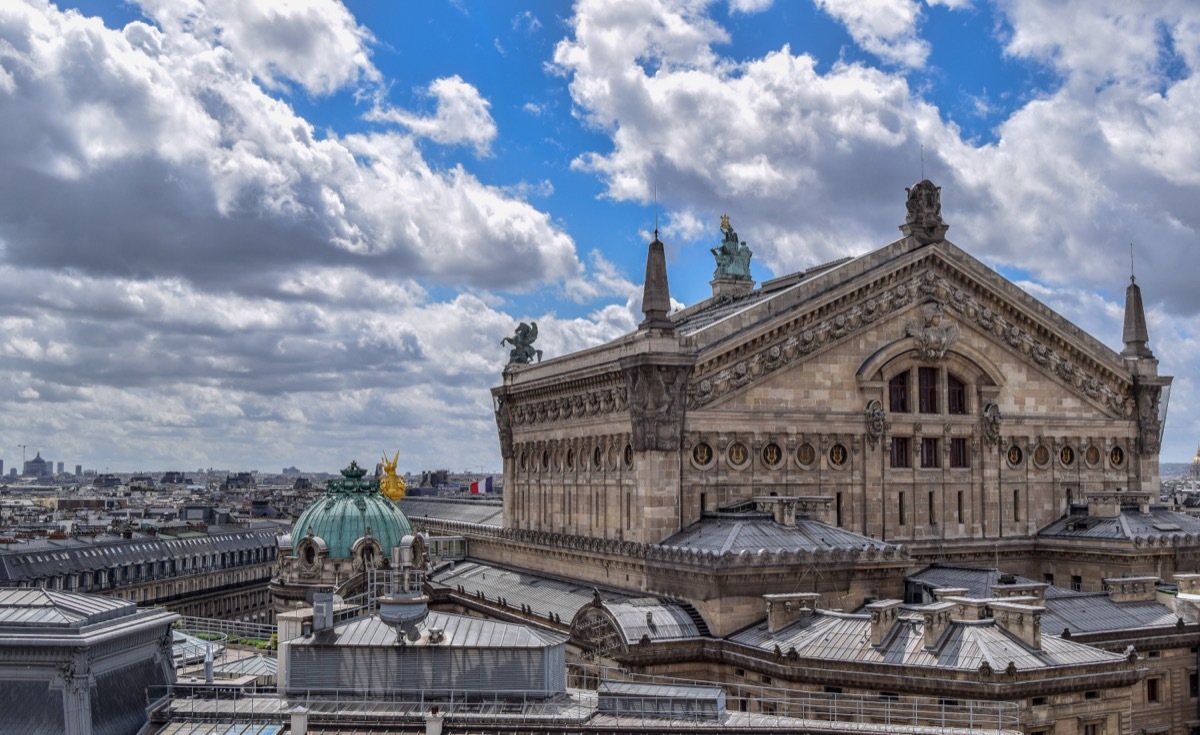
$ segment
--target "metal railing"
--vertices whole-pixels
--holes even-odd
[[[209,633],[216,634],[221,634],[227,637],[229,643],[236,644],[244,639],[259,641],[271,641],[276,633],[276,627],[272,625],[220,619],[192,617],[182,617],[175,624],[174,628],[193,635]]]
[[[184,719],[197,722],[220,722],[235,714],[243,722],[280,722],[298,707],[303,707],[312,721],[334,723],[341,727],[384,723],[409,724],[421,722],[434,710],[457,722],[472,725],[564,725],[602,729],[609,727],[675,728],[762,731],[803,729],[823,732],[934,733],[966,732],[1005,735],[1019,732],[1019,712],[1016,703],[968,701],[953,703],[918,698],[789,691],[769,687],[726,685],[728,710],[714,718],[698,718],[696,712],[672,711],[670,697],[626,698],[618,710],[600,712],[598,692],[575,689],[547,699],[529,695],[450,691],[431,696],[410,692],[365,697],[357,691],[291,692],[285,698],[267,689],[242,689],[217,686],[176,685],[149,690],[147,699],[158,702],[152,712],[152,720]],[[623,674],[621,680],[684,686],[685,680]],[[685,682],[689,685],[713,687],[712,682]],[[748,712],[738,711],[741,703],[746,701]]]
[[[1009,733],[1019,731],[1020,711],[1017,702],[902,696],[897,695],[802,691],[749,682],[717,682],[641,674],[613,667],[571,665],[571,680],[576,686],[597,687],[601,681],[621,681],[644,684],[723,688],[726,693],[726,707],[729,712],[743,712],[820,722],[947,730],[964,729],[974,732]]]

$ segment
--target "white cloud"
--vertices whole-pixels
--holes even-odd
[[[284,3],[265,0],[137,0],[146,13],[171,35],[188,34],[229,50],[239,66],[248,70],[270,88],[280,88],[283,79],[298,82],[309,94],[324,95],[360,82],[377,82],[381,78],[371,61],[367,44],[373,40],[369,31],[359,25],[342,3],[335,0],[290,0]]]
[[[1168,3],[1134,15],[1109,3],[1003,2],[1007,53],[1053,65],[1062,82],[1056,90],[1026,102],[998,126],[998,143],[976,145],[909,86],[904,69],[888,70],[838,62],[820,72],[814,59],[785,47],[741,62],[718,54],[731,39],[705,12],[708,5],[680,0],[616,12],[608,2],[579,2],[571,36],[559,43],[554,57],[582,117],[611,139],[611,148],[578,156],[574,168],[599,175],[612,199],[649,202],[651,180],[687,212],[737,212],[738,232],[755,247],[756,258],[777,275],[880,246],[898,236],[896,227],[903,221],[903,188],[918,178],[920,146],[925,145],[925,172],[943,188],[942,204],[952,240],[989,262],[1021,269],[1048,287],[1122,293],[1128,270],[1128,242],[1138,243],[1139,279],[1149,307],[1171,321],[1161,355],[1197,343],[1200,293],[1194,286],[1200,225],[1200,147],[1194,146],[1194,120],[1200,119],[1200,26],[1187,22],[1186,4]],[[822,6],[845,22],[859,41],[893,44],[916,38],[921,6],[914,2],[888,4],[891,13],[868,17],[848,4],[827,2]],[[1107,322],[1096,326],[1098,339],[1119,341],[1120,329]],[[1181,374],[1196,357],[1183,351],[1172,369]],[[1175,395],[1186,394],[1188,381],[1180,380]],[[1059,305],[1068,316],[1088,313]]]
[[[773,0],[730,0],[729,4],[731,13],[738,13],[751,14],[764,11],[771,7]]]
[[[884,60],[910,67],[923,67],[930,50],[927,42],[917,37],[917,27],[921,12],[919,0],[815,0],[817,6],[843,24],[857,44]]]
[[[429,96],[436,99],[436,113],[431,117],[422,116],[396,109],[382,109],[374,111],[369,115],[369,119],[394,122],[408,128],[415,134],[443,144],[468,144],[473,146],[479,155],[487,155],[497,134],[496,125],[489,112],[490,103],[481,96],[476,88],[455,74],[451,77],[438,79],[430,84],[427,91]]]
[[[501,297],[431,297],[443,284],[506,293],[579,279],[604,294],[612,291],[607,271],[588,277],[566,232],[523,198],[553,192],[547,181],[513,192],[485,184],[462,166],[432,167],[411,135],[394,131],[363,134],[320,133],[276,93],[291,83],[314,95],[380,81],[366,51],[367,37],[340,5],[314,3],[250,8],[241,27],[230,5],[214,2],[146,5],[156,24],[137,21],[115,31],[78,13],[31,1],[0,5],[0,241],[0,326],[6,333],[0,376],[0,446],[40,443],[48,456],[130,469],[227,464],[256,467],[263,457],[299,457],[312,470],[345,466],[347,447],[407,446],[406,467],[441,466],[446,456],[474,456],[497,466],[494,424],[476,406],[485,404],[507,353],[497,343],[517,323]],[[408,120],[424,135],[487,149],[496,132],[485,102],[471,86],[452,76],[430,86],[439,108],[433,117]],[[613,336],[612,320],[558,320],[551,314],[556,340],[566,348]],[[290,14],[275,30],[260,24],[275,12]],[[437,415],[436,427],[415,419]]]
[[[520,13],[513,17],[511,23],[513,30],[523,31],[526,33],[534,33],[542,28],[542,24],[533,12],[528,10]]]

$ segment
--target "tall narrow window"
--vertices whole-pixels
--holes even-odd
[[[936,468],[940,466],[938,444],[938,438],[926,437],[921,439],[921,468]]]
[[[906,413],[910,412],[908,394],[908,382],[909,374],[907,371],[891,378],[889,382],[889,403],[890,411],[896,413]]]
[[[955,376],[947,374],[947,413],[963,415],[967,414],[966,397],[966,386],[964,382]]]
[[[893,437],[891,441],[891,466],[894,468],[907,468],[911,466],[909,437]]]
[[[938,413],[937,389],[937,369],[930,367],[919,367],[918,372],[918,390],[919,412],[924,413]]]
[[[937,521],[935,509],[935,493],[931,490],[928,494],[928,519],[930,525],[936,525]]]
[[[950,466],[953,468],[965,468],[970,466],[969,455],[967,449],[967,439],[963,437],[957,437],[950,440]]]
[[[957,523],[964,523],[964,494],[961,490],[957,492]]]
[[[907,512],[906,514],[905,492],[898,492],[898,513],[899,525],[903,526],[906,524],[906,520]]]
[[[1013,490],[1013,517],[1014,521],[1019,522],[1021,519],[1019,490]]]
[[[836,495],[836,502],[835,500],[836,508],[836,526],[840,528],[843,526],[843,519],[842,515],[843,511],[842,493],[838,492]]]

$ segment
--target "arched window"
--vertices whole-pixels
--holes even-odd
[[[908,393],[908,387],[909,373],[906,371],[893,377],[889,382],[889,410],[894,413],[907,413],[910,411]]]
[[[967,415],[966,383],[952,374],[947,373],[947,412],[951,414]]]

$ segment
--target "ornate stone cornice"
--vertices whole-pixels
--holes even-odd
[[[836,299],[819,304],[741,344],[699,361],[688,391],[688,408],[701,408],[792,363],[850,337],[883,318],[917,303],[938,304],[939,314],[952,314],[1003,342],[1081,396],[1104,406],[1112,414],[1125,418],[1133,417],[1132,380],[1084,352],[984,285],[951,268],[940,259],[926,257],[889,272]],[[926,320],[915,326],[907,323],[897,337],[909,337],[926,355],[950,346],[958,336],[956,325],[936,325],[932,316],[923,314]]]
[[[612,376],[615,380],[606,380],[603,384],[574,392],[563,392],[555,397],[529,401],[523,396],[517,399],[507,396],[498,397],[497,420],[499,427],[502,419],[509,421],[512,428],[606,416],[624,413],[627,409],[628,393],[620,372]],[[502,410],[507,412],[507,416],[501,417]]]

